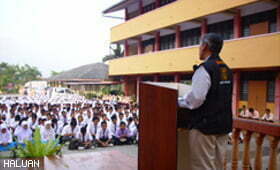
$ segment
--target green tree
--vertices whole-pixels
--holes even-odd
[[[55,71],[51,71],[51,76],[55,76],[61,73],[62,73],[62,71],[60,72]]]
[[[41,78],[41,73],[37,68],[26,64],[22,66],[16,65],[11,65],[7,63],[4,62],[0,63],[0,91],[7,93],[16,93],[20,85],[24,85],[27,82],[33,80],[37,80]]]
[[[103,58],[103,62],[105,62],[109,60],[117,58],[122,57],[124,56],[124,52],[120,44],[117,44],[115,48],[110,47],[111,51],[112,49],[112,54],[108,55],[107,55]]]

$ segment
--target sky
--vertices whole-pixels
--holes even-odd
[[[104,17],[102,11],[121,0],[0,0],[0,62],[7,62],[11,64],[28,64],[37,67],[42,73],[44,78],[50,76],[51,71],[65,71],[83,65],[102,61],[102,59],[105,55],[110,53],[109,47],[110,43],[110,28],[123,22],[123,20]],[[106,15],[123,16],[123,12]]]

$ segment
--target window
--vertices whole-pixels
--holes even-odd
[[[224,40],[232,39],[233,37],[233,20],[229,20],[227,21],[221,22],[212,24],[208,26],[209,33],[210,32],[216,33],[221,35]]]
[[[175,34],[170,34],[172,35],[168,35],[160,37],[160,50],[163,50],[175,48]]]
[[[174,0],[161,0],[160,2],[160,6],[163,6],[170,3],[176,1]]]
[[[143,41],[142,40],[142,45],[143,51],[144,53],[151,52],[153,51],[154,41],[156,40],[152,39],[147,40]]]
[[[155,9],[156,5],[155,1],[154,3],[149,4],[143,7],[143,13],[149,12],[150,11],[154,9]]]
[[[267,102],[274,102],[275,96],[275,81],[271,80],[272,81],[268,81],[267,88]]]
[[[250,29],[250,25],[256,24],[260,23],[265,22],[267,21],[269,25],[269,32],[276,32],[276,9],[274,9],[272,10],[263,12],[246,16],[242,18],[243,37],[244,36],[250,36],[251,34]]]
[[[196,28],[194,29],[183,31],[181,33],[181,43],[182,47],[191,46],[191,45],[195,45],[199,44],[201,33],[201,32],[200,28]]]
[[[169,75],[165,75],[163,76],[159,76],[159,82],[174,82],[174,76]]]
[[[240,96],[240,100],[245,101],[249,100],[248,99],[248,81],[247,80],[243,80],[244,81],[241,81]]]
[[[134,11],[127,14],[127,19],[131,19],[139,15],[139,11]]]

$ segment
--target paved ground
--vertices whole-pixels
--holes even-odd
[[[87,150],[79,150],[71,151],[66,148],[68,147],[64,147],[62,151],[64,155],[65,154],[69,154],[93,152],[110,151],[118,151],[127,155],[133,158],[137,159],[138,154],[138,146],[136,145],[127,145],[125,146],[116,146],[104,148],[95,148]],[[263,145],[263,168],[264,170],[268,167],[269,153],[269,142],[267,138],[266,138]],[[251,163],[252,167],[254,164],[254,160],[256,147],[255,140],[253,137],[250,144],[251,145],[250,149]],[[228,169],[231,169],[231,153],[232,145],[228,145],[227,147],[227,151]],[[241,169],[242,165],[241,159],[242,160],[243,149],[243,144],[240,144],[239,147],[240,154],[239,159],[239,169]],[[280,170],[280,147],[278,144],[278,164],[279,168],[278,169]],[[6,157],[10,156],[10,152],[0,152],[1,157]]]

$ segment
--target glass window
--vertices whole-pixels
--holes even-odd
[[[170,3],[176,1],[174,0],[161,0],[160,2],[160,6],[163,6]]]
[[[181,33],[181,43],[182,47],[191,46],[191,45],[195,45],[199,44],[201,34],[201,30],[200,28],[196,28],[194,29],[183,31]]]
[[[241,81],[240,96],[240,100],[245,101],[249,100],[248,99],[248,81],[247,80],[243,80],[244,81]]]
[[[227,21],[220,22],[218,23],[210,24],[208,27],[208,32],[211,32],[216,33],[221,35],[224,40],[232,39],[233,37],[233,20],[229,20]]]
[[[160,37],[160,50],[163,50],[175,48],[175,34],[170,34],[172,35],[168,35]]]
[[[275,81],[271,80],[273,81],[268,81],[267,88],[267,102],[274,102],[275,96]]]
[[[243,36],[250,36],[250,25],[255,24],[261,23],[267,21],[268,21],[269,25],[269,32],[275,32],[277,31],[276,22],[276,13],[277,13],[276,9],[275,9],[267,11],[263,12],[262,12],[255,14],[249,15],[242,18],[242,22]]]
[[[143,13],[149,12],[150,11],[154,9],[155,9],[156,3],[155,2],[150,4],[149,4],[143,7]]]
[[[144,53],[150,52],[153,51],[153,48],[155,41],[154,39],[150,39],[148,40],[142,41],[142,46]]]

